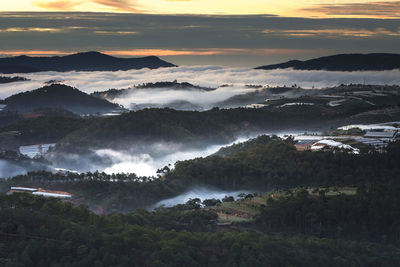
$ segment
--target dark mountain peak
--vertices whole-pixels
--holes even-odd
[[[111,59],[109,58],[114,58],[113,56],[107,55],[100,52],[94,51],[91,51],[87,52],[81,52],[65,56],[65,58],[86,59],[91,59],[104,58]]]
[[[43,57],[36,57],[20,56],[16,57],[0,58],[0,73],[24,73],[44,71],[58,71],[62,72],[67,71],[114,71],[136,69],[147,68],[154,69],[162,67],[175,67],[175,65],[154,56],[143,57],[139,58],[120,58],[93,51],[88,52],[82,52],[65,56]]]
[[[266,70],[291,68],[301,70],[318,70],[341,71],[378,71],[398,69],[400,68],[400,54],[376,53],[370,54],[340,54],[328,56],[307,60],[306,61],[294,60],[278,64],[268,65],[255,68],[258,69],[262,69]]]

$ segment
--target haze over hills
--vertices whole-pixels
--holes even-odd
[[[119,58],[96,52],[85,52],[65,56],[43,57],[35,57],[23,56],[0,58],[0,73],[27,73],[45,71],[58,71],[62,72],[69,71],[114,71],[136,69],[147,68],[154,69],[162,67],[175,67],[174,64],[164,61],[157,57],[153,56],[138,58]]]
[[[97,98],[80,91],[78,89],[62,84],[53,84],[38,89],[17,94],[5,99],[3,103],[7,105],[7,110],[21,112],[30,112],[42,108],[62,108],[78,114],[83,114],[104,113],[122,109],[118,104],[111,103],[106,100]]]
[[[400,69],[400,54],[376,53],[372,54],[341,54],[317,58],[304,61],[294,60],[278,64],[268,65],[258,67],[255,69],[262,69],[266,70],[279,69],[292,68],[298,70],[316,70],[339,71],[378,71]]]

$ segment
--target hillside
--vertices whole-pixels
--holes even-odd
[[[146,83],[135,86],[125,89],[110,89],[106,91],[97,91],[91,94],[96,97],[108,100],[112,100],[116,98],[120,98],[135,92],[135,90],[146,89],[153,89],[176,90],[193,90],[210,91],[215,90],[215,88],[203,87],[191,84],[187,82],[180,82],[174,81],[170,82],[166,81],[164,82]]]
[[[88,114],[110,112],[121,108],[116,104],[111,103],[105,100],[94,97],[82,92],[75,88],[66,85],[58,84],[53,84],[38,89],[17,94],[5,99],[4,102],[7,106],[7,110],[17,111],[21,113],[26,112],[31,112],[37,109],[44,108],[62,108],[78,114]]]
[[[82,206],[76,207],[55,199],[45,199],[23,194],[0,197],[0,218],[2,222],[2,232],[0,262],[5,266],[184,266],[396,266],[400,260],[399,249],[392,245],[324,238],[319,238],[314,236],[296,235],[291,236],[266,234],[260,231],[222,231],[215,227],[215,214],[197,210],[162,210],[154,212],[140,211],[128,214],[95,215]]]
[[[325,130],[343,125],[355,123],[371,123],[381,121],[395,121],[400,118],[400,114],[397,104],[400,100],[399,87],[344,85],[339,87],[325,89],[320,91],[312,90],[307,91],[300,88],[294,88],[282,94],[272,94],[270,88],[228,99],[225,106],[230,106],[235,101],[246,104],[258,102],[259,108],[250,108],[214,109],[202,112],[184,111],[178,111],[170,109],[147,109],[126,113],[120,116],[99,120],[92,124],[88,124],[83,128],[66,137],[63,142],[70,144],[85,144],[103,148],[125,148],[127,143],[136,143],[142,141],[169,141],[194,144],[199,142],[226,143],[243,134],[267,131],[295,130],[299,131],[310,130]],[[304,92],[305,96],[299,96]],[[114,137],[110,140],[110,136]]]
[[[303,110],[295,109],[286,111],[262,109],[214,109],[202,112],[192,111],[178,111],[170,109],[145,109],[108,118],[102,118],[87,124],[78,130],[70,134],[60,141],[60,145],[78,148],[89,147],[102,148],[127,149],[127,145],[137,144],[143,142],[175,142],[195,146],[207,143],[219,144],[229,143],[241,134],[252,133],[266,129],[271,131],[282,129],[305,129],[319,126],[323,122],[333,119],[337,115],[325,113],[321,115],[321,109],[312,107]]]
[[[399,143],[393,143],[386,152],[357,155],[339,152],[297,152],[291,142],[263,137],[239,149],[233,148],[233,154],[224,158],[214,156],[181,162],[161,180],[141,180],[133,174],[108,175],[98,172],[82,174],[66,173],[33,172],[6,180],[0,178],[0,191],[7,192],[11,186],[38,187],[71,193],[73,198],[69,201],[35,196],[28,193],[14,193],[10,195],[0,194],[0,218],[2,222],[0,262],[26,266],[66,264],[88,266],[128,266],[133,262],[141,266],[233,266],[237,263],[244,266],[397,266],[400,259],[399,241],[400,237],[399,218],[400,190],[398,178],[400,149]],[[260,185],[268,187],[268,194],[245,194],[235,201],[226,196],[222,201],[193,199],[170,208],[161,207],[150,211],[138,208],[169,195],[178,194],[196,184],[216,184],[220,187],[260,188]],[[307,187],[295,189],[296,185]],[[99,213],[91,212],[88,207]]]
[[[119,58],[107,55],[97,52],[84,52],[65,56],[45,57],[37,57],[21,56],[4,58],[0,58],[0,73],[27,73],[45,71],[58,71],[62,72],[67,71],[112,71],[136,69],[147,68],[154,69],[162,67],[172,67],[176,66],[168,62],[164,61],[157,57],[153,56],[138,58]]]
[[[373,54],[341,54],[317,58],[304,61],[297,60],[293,60],[283,63],[257,67],[256,69],[262,69],[266,70],[291,68],[299,70],[317,70],[340,71],[378,71],[398,69],[400,68],[400,54],[392,54],[377,53]]]

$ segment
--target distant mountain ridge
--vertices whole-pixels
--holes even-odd
[[[136,69],[147,68],[154,69],[162,67],[174,67],[177,65],[164,61],[157,57],[152,56],[137,58],[119,58],[96,52],[85,52],[65,56],[43,57],[35,57],[23,56],[0,58],[0,73],[27,73],[45,71],[58,71],[62,72],[67,71],[114,71]]]
[[[257,67],[256,69],[262,69],[266,70],[279,69],[292,68],[298,70],[316,70],[339,71],[378,71],[400,69],[400,54],[378,53],[371,54],[341,54],[317,58],[304,61],[297,60],[293,60],[283,63]]]
[[[107,100],[96,98],[78,90],[78,89],[62,84],[53,84],[34,90],[16,94],[7,98],[3,101],[7,106],[7,110],[16,111],[22,113],[31,112],[37,109],[50,108],[61,108],[79,114],[84,114],[105,113],[123,109],[118,105],[107,101]]]

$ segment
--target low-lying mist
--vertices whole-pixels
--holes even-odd
[[[74,154],[50,155],[46,158],[52,162],[54,167],[59,168],[72,170],[80,172],[97,171],[104,172],[108,174],[119,173],[134,173],[139,176],[157,176],[157,170],[169,165],[171,169],[177,161],[187,160],[210,155],[216,152],[222,147],[230,145],[237,142],[243,142],[256,136],[239,137],[236,141],[229,144],[210,144],[197,148],[189,147],[188,145],[172,143],[158,143],[137,145],[123,151],[119,150],[107,149],[94,150],[92,156]]]
[[[46,170],[48,171],[52,169],[48,166],[44,164],[32,161],[33,162],[26,162],[16,163],[8,160],[4,160],[0,159],[0,178],[10,178],[19,175],[24,175],[31,171]]]
[[[27,173],[27,169],[12,163],[8,161],[2,160],[0,160],[0,178],[7,178],[12,177],[18,175],[25,174]]]
[[[146,176],[148,177],[157,176],[157,170],[167,166],[172,169],[177,161],[181,161],[193,159],[201,157],[206,157],[215,153],[223,147],[229,146],[236,143],[240,143],[264,134],[283,137],[287,135],[298,135],[305,131],[280,131],[278,132],[261,132],[239,137],[234,142],[223,144],[208,144],[194,147],[189,144],[184,144],[162,142],[154,143],[127,144],[125,150],[104,149],[92,150],[90,154],[85,154],[81,155],[63,152],[61,153],[52,153],[45,155],[46,159],[54,164],[52,166],[54,171],[61,169],[79,172],[92,172],[97,171],[109,174],[126,173],[134,173],[139,176]]]
[[[206,199],[217,199],[222,200],[226,196],[233,196],[236,200],[239,194],[243,193],[247,194],[251,192],[247,190],[227,191],[215,189],[204,187],[196,187],[192,189],[175,197],[167,199],[160,201],[153,206],[153,209],[161,206],[170,207],[180,204],[185,204],[189,199],[199,198],[202,202]]]
[[[249,92],[256,89],[247,88],[245,84],[278,86],[295,84],[305,88],[321,88],[343,84],[352,83],[379,84],[395,84],[400,85],[400,76],[398,70],[388,71],[360,71],[350,72],[312,71],[285,69],[271,70],[258,70],[247,68],[238,68],[215,66],[183,66],[175,68],[162,68],[153,70],[145,69],[124,71],[106,72],[99,71],[93,72],[44,72],[24,74],[10,74],[9,76],[18,75],[31,79],[29,81],[0,84],[0,99],[5,98],[13,94],[42,87],[47,81],[54,80],[75,87],[87,93],[107,90],[111,88],[128,88],[136,85],[150,82],[169,81],[187,82],[200,86],[216,88],[225,84],[233,85],[225,89],[220,88],[214,93],[203,92],[195,97],[190,96],[186,93],[155,91],[148,90],[137,95],[128,102],[139,103],[146,100],[155,99],[161,103],[173,100],[189,100],[198,101],[203,105],[211,105],[211,102],[221,101],[245,90]],[[204,100],[198,100],[198,98],[204,98]]]
[[[215,90],[208,91],[200,90],[176,90],[169,88],[145,89],[137,89],[133,90],[129,93],[125,94],[121,97],[113,99],[112,102],[122,105],[127,108],[129,108],[135,105],[157,105],[168,106],[168,104],[177,106],[176,102],[182,102],[189,103],[196,107],[200,107],[203,109],[208,109],[214,107],[216,103],[223,101],[235,95],[241,95],[252,91],[252,90],[243,86],[238,86],[220,87]],[[199,108],[192,108],[197,109]]]

